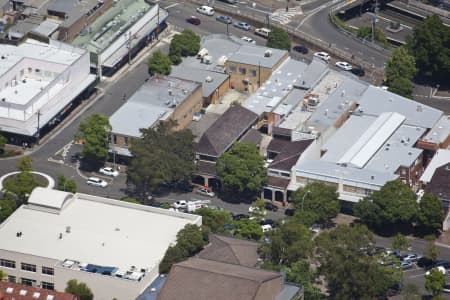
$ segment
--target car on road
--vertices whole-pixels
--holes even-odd
[[[266,202],[265,205],[265,209],[270,211],[274,211],[274,212],[278,211],[278,207],[275,205],[269,202]]]
[[[200,188],[197,190],[197,194],[200,194],[205,196],[214,197],[215,195],[216,194],[208,189],[204,188]]]
[[[70,161],[73,163],[77,162],[83,159],[85,157],[79,152],[76,153],[72,155],[71,154]]]
[[[365,75],[365,72],[363,68],[361,67],[354,67],[351,69],[351,73],[353,73],[353,74],[361,77]]]
[[[173,205],[174,208],[177,209],[186,209],[187,207],[187,201],[185,200],[178,200],[180,201],[176,201]]]
[[[266,210],[262,210],[258,207],[250,206],[248,210],[249,214],[250,213],[260,214],[265,216],[267,213],[267,211]]]
[[[217,17],[216,16],[216,20],[223,23],[228,24],[232,24],[232,18],[230,16],[222,15]]]
[[[89,185],[100,187],[101,187],[105,188],[108,184],[107,182],[103,180],[96,177],[89,177],[86,182]]]
[[[248,37],[244,36],[242,36],[241,39],[242,40],[252,44],[256,44],[256,41]]]
[[[207,6],[200,6],[202,7],[198,7],[196,10],[198,13],[203,14],[209,16],[213,16],[215,12],[214,9],[214,8]]]
[[[297,52],[304,54],[307,54],[308,52],[308,51],[307,47],[306,47],[302,45],[297,45],[292,48],[292,49]]]
[[[233,24],[234,26],[234,27],[244,30],[248,31],[251,30],[251,26],[248,24],[244,22],[237,22]]]
[[[109,176],[115,177],[119,175],[119,172],[110,167],[102,167],[104,168],[100,168],[99,173]]]
[[[186,22],[187,22],[194,25],[199,25],[201,24],[201,20],[198,18],[194,16],[192,16],[188,18],[187,17]]]
[[[401,261],[400,267],[402,270],[406,270],[411,269],[413,268],[413,264],[412,263],[407,261],[403,261],[402,263]]]
[[[444,267],[440,266],[437,267],[427,271],[425,274],[425,276],[426,276],[430,275],[431,271],[435,269],[436,269],[442,273],[444,275],[446,275],[446,269]]]
[[[249,217],[249,215],[245,214],[235,214],[237,215],[232,215],[233,220],[238,221],[242,219],[248,219]]]
[[[267,224],[265,225],[261,225],[261,228],[263,232],[267,232],[273,229],[271,225]]]
[[[324,52],[315,52],[313,56],[323,60],[327,62],[330,60],[330,55],[328,53]]]
[[[407,255],[403,257],[403,261],[410,262],[417,262],[421,257],[420,255],[412,254],[407,254]]]
[[[441,266],[445,268],[446,270],[450,270],[450,262],[448,261],[440,261],[435,265],[437,266]]]
[[[443,291],[445,293],[450,293],[450,284],[446,284],[445,286],[444,284]]]
[[[261,225],[271,225],[273,228],[275,224],[275,221],[272,219],[265,219],[263,220],[262,220],[258,223]]]
[[[349,71],[353,69],[352,65],[346,62],[342,61],[339,61],[335,63],[336,66],[344,70]]]
[[[258,28],[254,30],[255,35],[256,35],[260,36],[266,39],[268,39],[269,35],[271,32],[271,30],[266,28]]]

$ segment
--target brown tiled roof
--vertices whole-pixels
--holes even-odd
[[[286,189],[289,184],[290,180],[291,179],[279,177],[273,176],[268,176],[268,181],[267,185],[269,186],[276,187],[283,189]]]
[[[202,160],[199,160],[197,163],[197,173],[209,175],[216,176],[216,163]]]
[[[77,300],[78,298],[72,294],[59,292],[33,287],[21,285],[4,281],[0,281],[0,295],[4,296],[0,300],[47,300],[47,296],[53,295],[53,300]],[[22,292],[25,295],[20,295],[22,290],[26,292]]]
[[[179,263],[173,265],[165,283],[158,296],[158,300],[208,300],[212,299],[217,300],[242,300],[265,299],[274,299],[282,289],[281,274],[263,270],[198,258],[191,258],[186,261]],[[260,289],[262,284],[274,280],[272,288],[264,293],[264,297],[262,299]]]
[[[229,108],[201,137],[197,147],[197,153],[217,157],[224,153],[236,141],[256,122],[258,116],[253,112],[239,105],[234,105]]]
[[[296,163],[298,159],[303,152],[313,141],[313,139],[306,140],[294,141],[294,142],[276,138],[272,139],[268,146],[267,151],[272,152],[278,153],[273,161],[269,166],[269,168],[280,170],[290,171],[291,169]]]
[[[258,130],[254,129],[250,129],[241,139],[240,142],[245,142],[252,143],[258,146],[259,146],[260,143],[262,139],[262,135]]]
[[[450,163],[448,163],[436,169],[429,183],[426,185],[425,192],[432,193],[434,194],[442,200],[450,201]]]
[[[210,237],[210,244],[203,250],[199,253],[198,257],[222,262],[241,265],[249,267],[254,267],[257,265],[259,257],[257,250],[260,244],[256,242],[246,240],[223,236],[212,234]]]

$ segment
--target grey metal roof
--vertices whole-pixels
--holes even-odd
[[[263,67],[268,68],[273,68],[282,58],[288,54],[287,50],[282,50],[276,49],[255,45],[241,45],[237,51],[229,57],[229,61],[245,64],[254,65]],[[272,55],[268,56],[265,55],[266,51],[270,51]]]
[[[94,8],[102,2],[98,0],[69,1],[65,0],[54,0],[47,6],[47,11],[53,11],[66,14],[66,20],[62,24],[63,27],[69,27],[78,20],[84,15],[85,15]]]
[[[436,144],[443,143],[447,139],[450,134],[450,116],[443,115],[435,125],[425,136],[422,140],[427,142],[434,143],[438,143]]]
[[[132,137],[141,137],[139,129],[144,128],[148,128],[154,125],[159,120],[163,120],[169,117],[175,106],[183,102],[194,90],[200,86],[198,82],[184,80],[168,76],[157,76],[141,86],[127,101],[124,105],[111,116],[110,121],[113,133],[119,134]],[[121,97],[121,95],[116,96]]]
[[[202,91],[203,97],[209,97],[217,89],[218,89],[223,82],[228,79],[229,75],[225,73],[223,73],[195,68],[187,66],[180,64],[180,65],[172,67],[171,76],[187,80],[193,80],[202,83]],[[208,77],[213,81],[207,81],[206,79]]]
[[[40,25],[32,29],[33,32],[40,34],[44,36],[49,36],[57,30],[60,24],[50,19],[46,19],[48,20],[43,21]]]
[[[426,128],[432,128],[441,117],[444,112],[431,107],[400,96],[385,90],[373,86],[369,86],[361,97],[359,109],[364,114],[377,116],[386,111],[396,112],[405,116],[406,118],[405,124],[413,126],[418,126]]]

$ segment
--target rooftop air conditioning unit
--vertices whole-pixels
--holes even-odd
[[[272,55],[272,50],[269,49],[264,52],[264,57],[271,57]]]
[[[207,76],[205,79],[205,82],[209,82],[207,83],[213,82],[213,78],[211,76]]]

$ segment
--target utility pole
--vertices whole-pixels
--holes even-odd
[[[37,115],[37,132],[36,136],[37,138],[37,144],[39,144],[40,132],[40,117],[42,114],[41,115],[40,110],[38,110]]]

